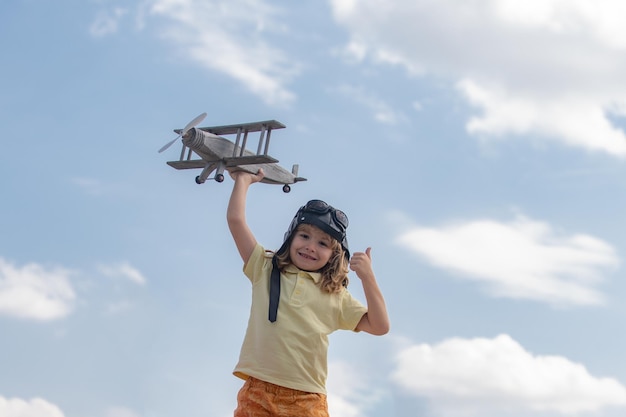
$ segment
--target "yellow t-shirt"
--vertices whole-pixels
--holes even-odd
[[[345,289],[339,293],[331,294],[322,291],[317,284],[321,278],[320,273],[305,272],[290,264],[281,275],[281,289],[277,320],[274,324],[268,320],[269,298],[269,283],[272,267],[271,256],[261,245],[257,245],[244,268],[244,273],[252,281],[252,302],[247,330],[241,350],[239,361],[233,373],[244,380],[249,376],[274,384],[293,389],[326,394],[328,335],[338,329],[353,330],[367,310],[365,306],[357,300]]]

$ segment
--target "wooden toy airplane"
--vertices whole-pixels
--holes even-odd
[[[178,138],[182,138],[182,148],[179,160],[166,162],[175,169],[202,169],[201,174],[195,177],[196,184],[203,184],[208,178],[220,183],[224,181],[224,170],[232,171],[241,170],[256,174],[261,167],[266,175],[261,182],[272,184],[283,184],[283,190],[286,194],[291,190],[290,185],[307,179],[298,176],[298,165],[293,165],[291,173],[278,164],[278,160],[268,155],[271,132],[276,129],[285,128],[283,124],[277,121],[273,120],[231,125],[195,128],[206,116],[205,112],[191,121],[182,129],[173,130],[179,135],[160,149],[159,153],[169,148]],[[246,149],[246,144],[249,132],[260,132],[256,154]],[[236,134],[235,142],[219,136]],[[191,159],[194,153],[202,159]],[[215,171],[215,175],[211,179],[209,175]]]

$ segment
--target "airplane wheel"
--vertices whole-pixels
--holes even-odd
[[[202,184],[203,182],[202,180],[201,182],[200,176],[196,176],[195,178],[195,182],[198,184]]]
[[[288,193],[292,190],[291,189],[289,185],[285,184],[283,187],[283,192]]]
[[[224,175],[222,174],[217,174],[215,177],[215,181],[219,183],[223,182],[224,180]]]

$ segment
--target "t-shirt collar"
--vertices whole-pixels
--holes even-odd
[[[308,276],[317,284],[321,281],[322,278],[321,273],[317,272],[310,272],[302,270],[298,268],[295,265],[291,264],[285,268],[285,272],[296,274],[302,273],[303,275]]]

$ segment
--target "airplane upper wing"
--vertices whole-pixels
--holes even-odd
[[[240,128],[242,132],[248,131],[249,132],[257,132],[263,130],[263,126],[266,129],[276,129],[285,128],[286,126],[279,122],[275,120],[266,120],[268,121],[263,121],[248,123],[229,125],[205,127],[198,128],[201,130],[209,132],[218,135],[226,135],[239,133],[238,132]]]

